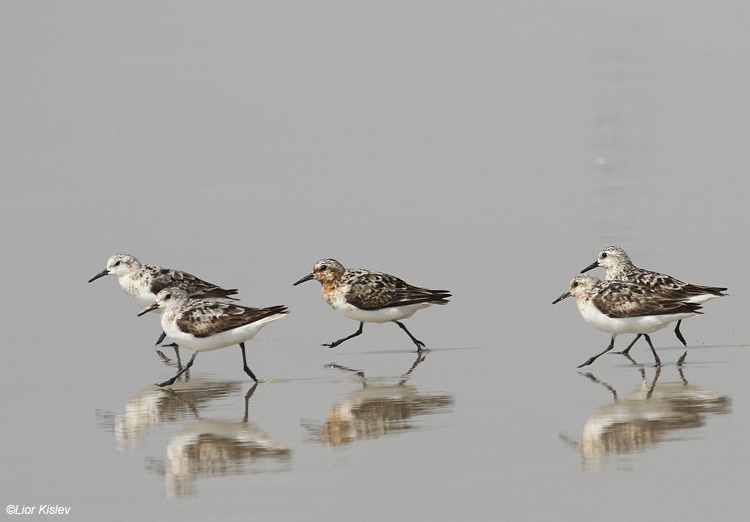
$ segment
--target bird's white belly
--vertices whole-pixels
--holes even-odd
[[[181,331],[177,326],[175,321],[168,318],[165,320],[166,313],[162,315],[162,326],[166,334],[178,345],[198,352],[216,350],[244,342],[249,340],[256,335],[261,328],[271,322],[284,316],[280,315],[271,316],[249,324],[226,331],[215,334],[208,337],[197,337],[192,334]]]
[[[663,328],[672,322],[697,315],[694,313],[684,313],[660,315],[640,316],[621,318],[612,318],[600,312],[592,303],[589,302],[580,309],[582,315],[586,322],[598,329],[605,332],[617,334],[627,333],[646,334],[654,332]]]
[[[342,300],[330,304],[331,306],[346,317],[357,321],[381,323],[404,319],[410,317],[417,311],[429,305],[428,303],[423,303],[388,307],[376,310],[362,310]]]

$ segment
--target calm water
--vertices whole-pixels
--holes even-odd
[[[749,287],[746,275],[750,148],[746,22],[750,8],[739,2],[717,6],[693,1],[675,10],[666,2],[576,2],[554,7],[540,1],[513,7],[491,3],[256,3],[246,6],[7,2],[2,20],[2,222],[4,282],[0,501],[38,515],[41,505],[70,507],[70,520],[101,520],[107,518],[251,520],[542,520],[619,519],[742,520],[750,507],[745,490],[750,466]],[[253,306],[288,305],[291,315],[267,327],[247,345],[250,368],[266,382],[256,386],[244,375],[237,347],[199,355],[188,377],[167,390],[152,385],[175,374],[178,363],[171,348],[154,349],[160,326],[155,315],[141,316],[111,277],[86,284],[113,253],[125,251],[153,264],[183,269],[223,286],[239,287],[243,303]],[[731,296],[706,304],[705,315],[682,323],[688,355],[668,328],[651,336],[665,366],[656,370],[645,342],[632,349],[633,361],[611,354],[579,372],[575,366],[606,346],[609,336],[586,325],[571,300],[550,304],[609,243],[624,246],[638,266],[663,271],[695,283],[729,287]],[[332,350],[319,345],[354,332],[357,325],[330,310],[315,283],[291,287],[321,257],[335,257],[346,265],[392,272],[414,284],[453,291],[451,304],[420,311],[406,325],[433,350],[422,357],[396,325],[366,324],[364,334]]]

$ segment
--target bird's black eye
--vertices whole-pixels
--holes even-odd
[[[319,270],[320,272],[324,271],[328,268],[327,265],[322,265]]]
[[[605,252],[601,254],[601,258],[606,258],[608,254]]]
[[[577,287],[579,283],[576,281],[574,281],[571,285],[571,287]]]
[[[165,300],[168,300],[172,298],[172,297],[171,293],[169,293],[164,296]]]
[[[119,260],[115,262],[114,265],[115,266],[119,266],[121,264],[121,260],[120,262]]]

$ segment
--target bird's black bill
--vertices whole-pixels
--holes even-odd
[[[154,303],[137,314],[137,316],[141,316],[158,308],[159,306],[157,302],[154,302]]]
[[[593,269],[598,267],[599,265],[598,261],[595,261],[595,262],[583,269],[580,273],[584,273],[589,271]]]
[[[566,292],[564,293],[552,302],[552,304],[555,304],[564,299],[571,296],[569,292]]]
[[[312,273],[311,273],[306,276],[297,281],[298,282],[293,283],[293,286],[295,286],[302,283],[310,280],[314,278],[314,274]]]
[[[87,281],[90,283],[100,278],[109,274],[109,273],[108,269],[104,269],[104,270],[100,272],[93,277],[89,280]]]

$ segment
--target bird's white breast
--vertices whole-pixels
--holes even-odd
[[[696,315],[696,313],[684,313],[657,315],[636,316],[632,317],[616,318],[609,317],[598,310],[591,300],[580,300],[578,304],[579,309],[585,321],[589,324],[602,331],[615,334],[628,333],[639,333],[646,334],[654,332],[666,326],[670,323],[675,321]]]
[[[339,312],[346,317],[357,321],[381,323],[404,319],[410,317],[419,310],[429,305],[429,303],[412,304],[400,306],[392,306],[374,310],[364,310],[346,302],[345,298],[342,296],[332,301],[331,300],[330,305]]]
[[[130,274],[119,276],[118,281],[123,290],[139,307],[144,308],[154,303],[156,296],[145,288],[142,280],[133,278]],[[159,313],[157,309],[155,313]]]
[[[284,314],[276,314],[242,326],[205,337],[197,337],[190,333],[183,332],[177,324],[178,311],[167,309],[161,316],[162,327],[165,333],[180,346],[196,351],[210,351],[220,349],[247,341],[254,337],[263,326],[284,316]]]

